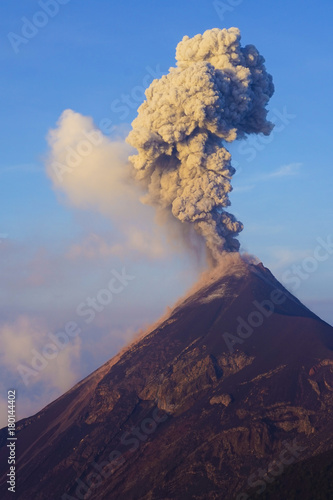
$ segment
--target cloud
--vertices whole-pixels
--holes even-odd
[[[102,134],[95,126],[91,118],[67,109],[62,114],[57,123],[57,128],[49,132],[48,137],[50,152],[47,161],[47,172],[52,181],[55,188],[64,194],[67,200],[74,206],[78,208],[89,209],[93,208],[106,215],[116,215],[122,219],[124,214],[128,214],[133,208],[133,203],[137,209],[138,190],[131,182],[128,156],[132,149],[122,140],[111,140]]]
[[[263,234],[268,235],[272,235],[277,234],[284,230],[284,226],[283,225],[279,225],[255,223],[251,223],[247,225],[247,232],[252,234],[261,236]]]
[[[42,350],[45,345],[51,342],[47,335],[47,326],[40,321],[28,316],[20,316],[12,322],[5,322],[0,325],[0,340],[2,348],[2,352],[0,356],[2,366],[6,368],[6,373],[10,372],[13,378],[20,383],[22,382],[18,368],[20,364],[29,366],[34,354],[34,350]],[[68,389],[76,379],[77,375],[73,369],[74,363],[72,362],[80,356],[80,337],[75,337],[71,345],[71,348],[60,351],[58,356],[50,361],[39,376],[29,378],[29,384],[36,384],[41,382],[50,388],[64,390]]]
[[[0,176],[6,174],[29,173],[42,173],[44,168],[35,164],[19,164],[17,165],[16,165],[0,167]]]
[[[266,71],[264,59],[253,45],[240,46],[240,32],[237,28],[221,29],[214,28],[192,37],[185,36],[176,49],[177,66],[170,69],[168,74],[154,80],[146,92],[146,99],[139,108],[127,140],[138,152],[130,157],[137,181],[146,189],[145,201],[161,211],[168,211],[175,219],[192,225],[200,238],[204,240],[210,255],[216,262],[222,250],[233,251],[240,249],[236,238],[243,227],[242,223],[226,210],[230,203],[231,179],[235,172],[226,144],[251,134],[269,135],[274,125],[267,120],[267,104],[274,91],[272,78]]]
[[[253,182],[253,184],[243,185],[237,186],[233,189],[233,193],[240,193],[249,191],[255,188],[256,184],[274,179],[288,177],[296,176],[300,174],[300,171],[303,164],[299,162],[295,162],[289,164],[283,165],[274,171],[267,174],[258,175],[252,178],[248,179],[249,182]]]
[[[297,263],[307,257],[311,256],[311,251],[308,249],[301,250],[297,249],[290,249],[289,247],[277,246],[270,246],[272,247],[267,247],[267,251],[270,256],[272,260],[269,266],[271,270],[278,272],[278,271],[286,268],[292,264]]]
[[[256,185],[252,184],[251,185],[247,185],[239,186],[234,187],[232,192],[235,193],[241,193],[250,191],[254,189]]]
[[[285,177],[294,176],[299,174],[302,163],[289,163],[291,164],[284,165],[279,168],[275,171],[265,176],[266,179],[275,178],[280,177],[278,178]]]
[[[11,321],[5,321],[0,324],[0,335],[1,351],[0,355],[1,367],[0,371],[1,377],[1,395],[5,394],[9,388],[16,389],[18,394],[17,411],[17,418],[19,419],[30,414],[70,388],[78,379],[78,363],[81,353],[81,339],[77,337],[72,341],[70,348],[59,351],[57,357],[49,360],[44,368],[39,372],[32,370],[31,363],[37,351],[41,353],[46,344],[50,343],[50,339],[47,335],[48,331],[46,324],[39,319],[24,314]],[[20,371],[20,367],[31,369],[27,378],[28,386],[26,386]],[[0,400],[0,407],[5,401]],[[2,419],[0,424],[6,425]],[[35,375],[29,375],[34,371]]]
[[[137,253],[153,259],[165,257],[166,237],[161,228],[156,227],[154,210],[141,202],[143,191],[132,178],[133,170],[127,158],[134,150],[121,138],[112,140],[102,134],[94,125],[92,119],[68,109],[63,112],[55,129],[49,132],[48,137],[50,151],[46,161],[47,172],[57,193],[64,202],[75,208],[96,211],[107,217],[112,223],[112,242],[110,236],[104,237],[92,233],[81,242],[73,245],[68,254],[69,257],[79,256],[89,258],[99,255],[127,255]]]
[[[142,191],[131,178],[132,167],[126,158],[132,150],[122,139],[109,140],[97,130],[90,118],[68,110],[61,116],[56,128],[48,136],[50,151],[45,161],[48,175],[59,198],[71,209],[76,210],[73,229],[58,240],[56,236],[50,238],[41,231],[37,237],[24,242],[9,238],[3,227],[0,242],[0,256],[5,265],[0,270],[0,280],[4,285],[0,294],[0,363],[1,395],[5,394],[8,387],[17,388],[19,393],[18,419],[32,414],[70,388],[79,380],[98,367],[106,358],[115,354],[132,333],[159,314],[160,297],[170,294],[170,287],[155,284],[164,271],[156,261],[163,258],[164,262],[174,257],[172,244],[177,238],[165,233],[165,224],[155,223],[155,209],[140,202]],[[77,316],[77,306],[89,297],[96,297],[110,280],[110,274],[113,269],[120,272],[125,267],[129,274],[137,276],[140,283],[117,297],[113,304],[102,311],[91,325]],[[83,334],[73,340],[35,376],[29,378],[29,387],[25,386],[18,369],[19,365],[30,366],[36,351],[41,353],[50,339],[48,334],[60,332],[68,321],[77,321]],[[169,269],[175,278],[172,284],[176,291],[177,269],[179,261],[175,259]],[[187,256],[183,267],[194,264]],[[176,234],[178,230],[174,224],[166,224]],[[96,342],[106,348],[95,350]],[[143,288],[150,294],[148,303]],[[140,263],[134,263],[135,259],[141,259]],[[178,289],[185,285],[180,281]]]
[[[153,234],[145,234],[136,227],[130,226],[126,230],[126,237],[125,241],[119,241],[115,243],[108,241],[110,238],[106,236],[102,236],[95,233],[89,233],[82,241],[71,245],[66,255],[70,259],[82,258],[91,259],[95,259],[101,257],[116,256],[121,257],[130,256],[135,258],[136,255],[144,255],[152,259],[166,258],[168,253],[165,244],[163,244],[163,235],[157,236],[158,229],[154,228]]]
[[[0,247],[0,257],[7,264],[1,268],[0,279],[3,285],[0,295],[0,394],[5,395],[8,388],[12,387],[18,389],[18,419],[35,412],[59,396],[115,354],[127,340],[130,331],[138,329],[147,319],[155,318],[159,313],[158,293],[164,294],[164,288],[159,285],[152,291],[160,266],[149,261],[148,266],[143,262],[134,263],[132,257],[124,262],[126,244],[113,249],[110,237],[103,235],[113,251],[110,259],[110,249],[105,246],[104,238],[92,233],[95,237],[91,240],[83,235],[83,241],[87,240],[84,256],[76,235],[72,236],[69,246],[64,240],[58,248],[48,241],[42,247],[39,241],[24,243],[8,239]],[[133,283],[97,316],[90,325],[77,315],[77,306],[89,297],[96,297],[110,280],[112,269],[121,272],[124,266],[128,273],[138,277],[138,284]],[[19,364],[30,367],[36,350],[41,354],[46,344],[52,342],[48,334],[61,332],[69,321],[76,321],[82,330],[79,337],[71,339],[66,348],[58,353],[41,372],[28,378],[30,386],[26,387],[18,370]],[[131,236],[143,253],[149,251],[153,255],[153,245],[145,241],[140,232]],[[161,241],[154,251],[157,259],[164,250]],[[1,424],[5,425],[4,414],[0,418]],[[104,345],[104,350],[98,347]],[[148,302],[146,292],[150,298]]]

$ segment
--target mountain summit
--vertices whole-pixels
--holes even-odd
[[[222,499],[244,500],[262,494],[261,498],[287,498],[274,493],[265,497],[286,471],[302,462],[306,463],[315,456],[321,457],[333,448],[333,328],[321,320],[284,288],[262,264],[248,263],[233,255],[224,266],[210,273],[151,331],[34,416],[20,421],[17,426],[18,471],[17,498],[29,500],[90,498],[99,500]],[[1,498],[11,498],[6,485],[7,464],[6,429],[1,431]],[[326,498],[321,497],[294,496],[290,490],[288,498]]]

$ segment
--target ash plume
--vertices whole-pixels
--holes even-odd
[[[235,171],[231,164],[231,156],[224,144],[253,133],[269,135],[274,125],[267,120],[266,105],[274,91],[271,75],[266,72],[264,59],[253,45],[240,46],[240,31],[236,28],[209,30],[192,38],[185,36],[176,49],[177,66],[170,69],[168,74],[154,80],[145,93],[146,99],[138,110],[138,115],[132,124],[132,129],[126,140],[138,153],[130,157],[136,179],[146,187],[146,194],[143,201],[156,207],[158,211],[170,211],[175,218],[184,223],[190,223],[205,240],[210,256],[217,261],[222,251],[238,251],[239,243],[236,238],[243,227],[242,223],[224,209],[230,205],[231,179]]]

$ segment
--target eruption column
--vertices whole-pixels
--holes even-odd
[[[239,247],[237,236],[244,225],[224,209],[230,205],[231,179],[235,171],[231,164],[231,156],[224,144],[244,137],[248,134],[259,133],[269,135],[274,125],[267,120],[266,105],[274,91],[271,75],[266,72],[264,59],[253,45],[240,46],[240,31],[236,28],[209,30],[192,38],[185,36],[176,49],[177,66],[170,68],[169,73],[160,79],[155,79],[145,93],[146,99],[138,110],[138,116],[133,122],[127,140],[139,153],[130,157],[136,179],[145,185],[147,192],[143,201],[162,210],[170,211],[179,221],[193,224],[194,228],[205,240],[212,257],[216,260],[222,251],[237,251]]]

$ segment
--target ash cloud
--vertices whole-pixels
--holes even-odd
[[[209,30],[192,38],[185,36],[176,49],[177,66],[170,69],[168,74],[154,80],[145,93],[146,99],[138,110],[138,115],[132,124],[132,129],[126,141],[137,150],[137,154],[130,156],[135,178],[147,191],[142,201],[156,207],[158,212],[169,212],[186,226],[189,222],[204,239],[210,256],[216,261],[224,251],[238,251],[239,243],[237,237],[244,225],[224,209],[230,205],[231,179],[235,171],[231,164],[231,156],[224,144],[254,133],[269,135],[274,125],[267,120],[266,106],[274,91],[272,78],[265,69],[264,59],[253,45],[241,47],[239,30],[235,28]]]

